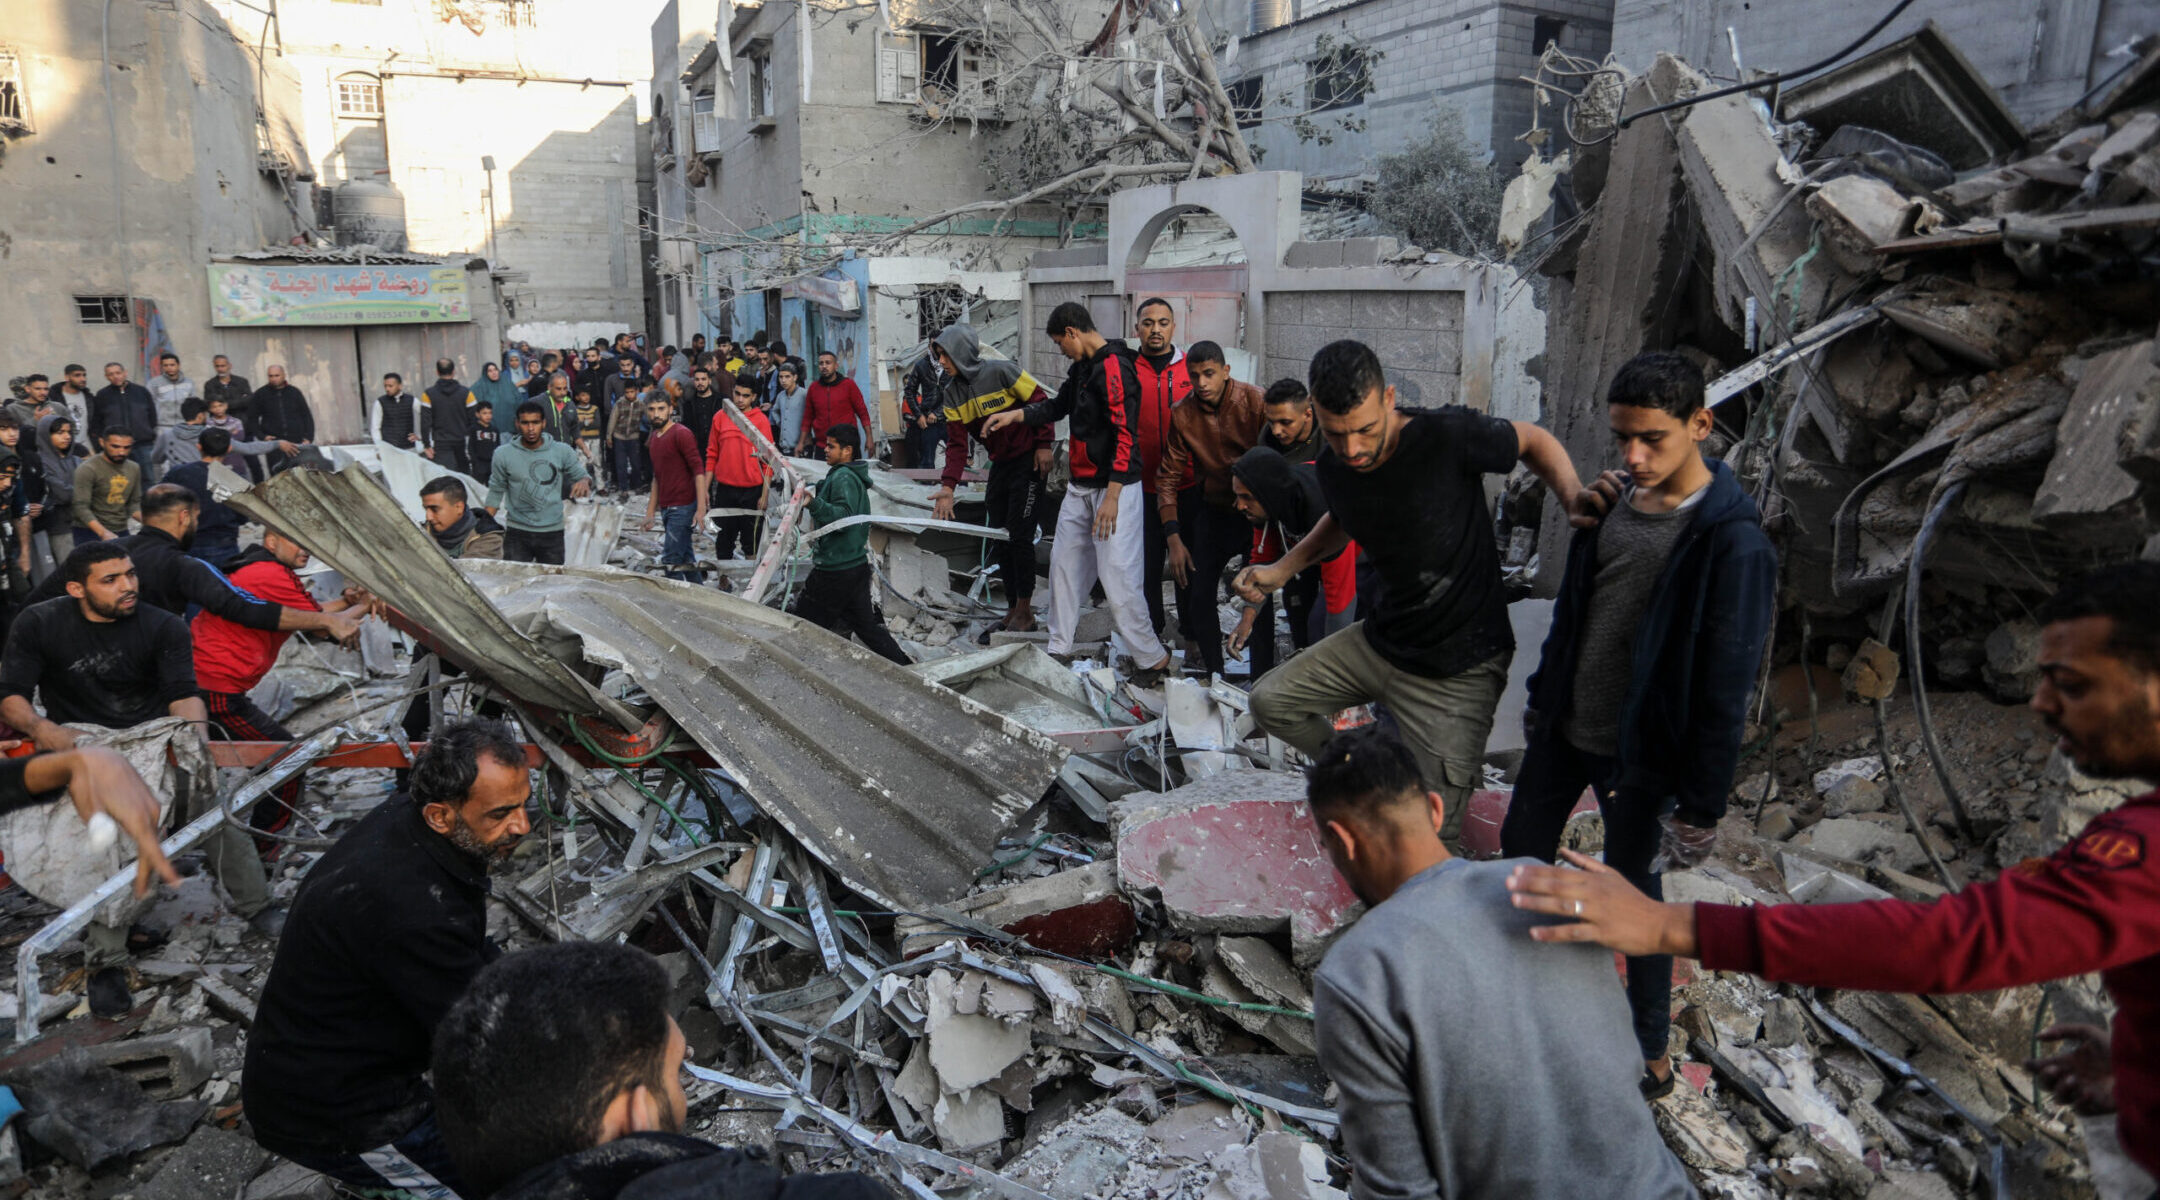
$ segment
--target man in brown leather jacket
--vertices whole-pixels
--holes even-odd
[[[1216,602],[1225,567],[1249,547],[1251,526],[1236,512],[1231,467],[1242,454],[1257,445],[1266,426],[1262,392],[1255,386],[1232,379],[1220,345],[1204,340],[1187,348],[1185,362],[1192,389],[1189,397],[1171,410],[1164,453],[1153,484],[1167,539],[1166,565],[1178,584],[1179,613],[1190,615],[1190,627],[1207,674],[1221,674],[1224,664],[1224,641]],[[1196,480],[1202,503],[1186,506],[1187,522],[1179,521],[1178,488],[1189,475]]]

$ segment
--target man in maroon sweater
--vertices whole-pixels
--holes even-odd
[[[2112,1033],[2088,1026],[2059,1026],[2042,1032],[2041,1040],[2070,1042],[2067,1051],[2032,1065],[2058,1097],[2088,1114],[2117,1112],[2121,1146],[2146,1170],[2160,1175],[2160,789],[2095,818],[2068,846],[1930,904],[1890,900],[1848,904],[1745,907],[1651,902],[1610,868],[1570,851],[1566,858],[1581,869],[1521,866],[1508,881],[1518,907],[1577,919],[1532,930],[1540,941],[1594,941],[1628,954],[1668,954],[1697,958],[1707,967],[1818,987],[1933,993],[1994,990],[2099,971],[2117,1007]],[[2065,755],[2087,773],[2110,778],[2160,779],[2160,562],[2139,562],[2113,567],[2065,587],[2041,609],[2040,683],[2031,703]]]
[[[811,448],[822,446],[826,433],[835,426],[853,423],[860,429],[862,447],[870,448],[870,420],[862,393],[854,381],[839,372],[836,356],[831,351],[819,354],[817,361],[819,378],[809,385],[804,425],[806,445]]]

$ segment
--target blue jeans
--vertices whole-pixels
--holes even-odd
[[[661,560],[669,579],[703,583],[704,572],[693,568],[696,561],[693,537],[695,508],[695,504],[663,507],[660,511],[665,537]]]
[[[1532,737],[1521,767],[1501,836],[1503,858],[1532,857],[1555,861],[1567,820],[1586,788],[1591,789],[1604,819],[1604,861],[1652,900],[1663,900],[1661,876],[1648,870],[1662,839],[1661,816],[1673,805],[1673,797],[1611,783],[1618,767],[1614,758],[1578,750],[1557,730],[1542,730]],[[1666,1056],[1669,1037],[1673,966],[1671,956],[1657,955],[1626,958],[1626,990],[1636,1036],[1645,1062]]]
[[[387,1145],[354,1154],[325,1155],[284,1153],[294,1163],[334,1179],[366,1189],[394,1189],[425,1200],[458,1200],[459,1179],[432,1112],[414,1128]]]

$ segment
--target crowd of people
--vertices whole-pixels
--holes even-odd
[[[926,469],[942,451],[933,513],[954,516],[955,492],[978,442],[989,460],[986,520],[1009,531],[999,566],[1015,630],[1034,626],[1037,541],[1054,529],[1049,652],[1071,661],[1081,606],[1098,583],[1140,686],[1155,684],[1171,667],[1166,590],[1193,670],[1219,672],[1229,655],[1250,650],[1252,714],[1262,729],[1311,759],[1306,791],[1321,843],[1369,910],[1331,949],[1317,974],[1315,1028],[1360,1197],[1560,1196],[1601,1180],[1601,1191],[1642,1198],[1691,1195],[1644,1102],[1677,1086],[1669,1057],[1672,959],[1834,987],[1991,989],[2098,970],[2121,1006],[2108,1031],[2062,1027],[2044,1036],[2071,1044],[2035,1065],[2058,1094],[2086,1108],[2120,1110],[2124,1147],[2146,1167],[2160,1167],[2160,1057],[2153,1053],[2154,963],[2160,963],[2160,792],[2128,802],[2056,855],[1931,905],[1885,902],[1737,909],[1661,902],[1663,874],[1709,856],[1724,814],[1768,630],[1779,566],[1759,513],[1726,465],[1704,454],[1713,423],[1700,370],[1687,357],[1649,352],[1625,364],[1609,384],[1606,416],[1623,466],[1586,482],[1550,432],[1460,408],[1408,410],[1375,353],[1353,339],[1314,355],[1306,380],[1235,380],[1223,347],[1177,343],[1169,304],[1140,306],[1137,349],[1064,303],[1043,332],[1071,363],[1054,394],[963,326],[945,328],[908,375],[902,454]],[[785,1178],[736,1152],[681,1136],[683,1049],[663,973],[640,951],[583,945],[500,955],[485,931],[487,888],[531,826],[528,748],[486,714],[440,731],[400,791],[366,816],[312,867],[286,914],[271,909],[262,860],[297,796],[297,779],[209,845],[211,864],[237,907],[280,940],[248,1044],[242,1096],[258,1141],[356,1187],[398,1188],[421,1196],[612,1196],[700,1186],[835,1199],[884,1195],[858,1175]],[[217,392],[187,393],[171,359],[161,392],[108,367],[108,389],[84,395],[32,384],[29,413],[0,412],[0,447],[29,425],[56,455],[83,404],[97,455],[54,474],[79,515],[70,548],[36,526],[44,511],[20,494],[9,562],[26,573],[48,554],[43,583],[25,582],[0,663],[0,719],[40,753],[0,762],[0,810],[59,798],[108,814],[142,845],[139,886],[171,870],[156,852],[155,803],[82,734],[174,717],[216,739],[288,739],[248,697],[294,632],[349,639],[376,601],[358,589],[318,602],[297,576],[307,549],[273,530],[243,553],[238,522],[203,482],[212,462],[278,469],[309,439],[285,411],[281,371],[230,428],[238,391],[221,360]],[[393,375],[377,405],[381,440],[430,456],[446,471],[423,486],[425,524],[448,557],[560,562],[565,500],[592,486],[646,491],[645,524],[665,526],[664,567],[677,579],[698,579],[692,532],[710,523],[723,558],[753,554],[771,468],[722,398],[758,436],[796,454],[817,450],[829,469],[802,501],[821,527],[867,513],[869,414],[829,353],[801,388],[805,364],[776,342],[661,348],[658,375],[632,337],[570,355],[521,348],[461,384],[447,359],[417,398]],[[2160,777],[2160,564],[2133,563],[2069,584],[2040,612],[2042,681],[2032,708],[2089,773]],[[1516,647],[1483,479],[1524,467],[1543,483],[1576,529],[1523,718],[1528,743],[1502,834],[1506,862],[1460,858],[1463,819]],[[873,607],[866,526],[819,538],[795,611],[893,660],[907,660]],[[1584,791],[1606,823],[1602,862],[1560,850],[1563,825]],[[116,964],[128,949],[125,930],[87,936],[92,966]],[[0,452],[0,495],[31,493],[20,453]],[[1048,488],[1062,421],[1067,484],[1053,518]],[[1342,711],[1370,704],[1384,719],[1338,732]],[[511,440],[490,436],[497,401],[512,408]],[[1626,954],[1624,989],[1591,942]],[[1276,662],[1276,605],[1297,652]]]

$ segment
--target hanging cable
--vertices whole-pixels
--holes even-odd
[[[1914,0],[1898,0],[1891,9],[1861,36],[1833,55],[1807,66],[1661,104],[1620,116],[1616,122],[1616,128],[1624,129],[1636,119],[1668,111],[1686,108],[1710,100],[1778,85],[1825,69],[1845,59],[1878,34],[1912,4]]]

